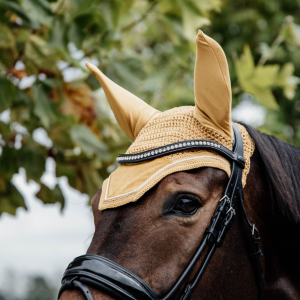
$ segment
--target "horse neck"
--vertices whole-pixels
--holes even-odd
[[[261,164],[259,155],[256,152],[251,159],[251,170],[248,176],[246,185],[244,190],[245,198],[245,205],[250,221],[255,224],[259,230],[261,239],[260,247],[263,253],[262,262],[265,273],[265,284],[266,288],[265,299],[300,299],[300,275],[299,271],[300,267],[300,261],[299,257],[300,249],[300,241],[299,237],[300,231],[300,226],[292,223],[282,215],[278,208],[274,205],[275,201],[270,197],[271,193],[268,189],[267,178],[268,174],[260,168]]]

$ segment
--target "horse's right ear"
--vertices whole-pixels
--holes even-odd
[[[199,30],[196,40],[197,51],[194,76],[195,110],[195,116],[201,124],[231,139],[233,138],[233,133],[231,121],[231,86],[229,72],[225,54],[221,47],[216,41],[204,34]]]
[[[122,129],[133,142],[141,130],[148,122],[152,117],[160,112],[149,105],[131,93],[121,87],[112,81],[107,77],[95,66],[87,62],[86,65],[89,70],[94,74],[100,83],[104,91],[110,106],[113,112],[118,123]]]

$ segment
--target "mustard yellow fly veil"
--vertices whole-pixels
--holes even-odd
[[[194,75],[195,110],[195,116],[201,124],[218,132],[232,139],[233,135],[231,121],[231,86],[229,72],[225,54],[218,43],[200,31],[196,39],[197,51]]]
[[[113,112],[118,123],[122,129],[133,142],[140,131],[148,122],[151,118],[159,112],[159,111],[153,108],[142,100],[137,97],[131,93],[121,87],[112,81],[107,77],[95,66],[87,62],[86,65],[90,71],[94,74],[100,83],[104,91],[110,106]]]
[[[233,135],[231,121],[231,87],[228,67],[226,57],[220,45],[212,39],[199,30],[196,40],[197,53],[196,57],[194,79],[195,106],[177,107],[164,112],[160,112],[150,106],[140,99],[111,81],[94,65],[87,63],[87,67],[98,79],[104,91],[118,123],[122,129],[133,142],[125,154],[134,154],[160,147],[173,143],[196,139],[208,140],[217,142],[232,150]],[[213,151],[201,149],[197,150],[187,150],[171,154],[142,163],[132,164],[122,164],[104,181],[99,206],[100,210],[117,207],[137,200],[166,176],[172,173],[203,167],[210,167],[222,169],[229,177],[231,173],[229,161]],[[254,151],[255,145],[251,138],[243,126],[237,125],[243,137],[246,164],[243,174],[243,185],[246,185],[246,178],[250,168],[250,158]]]

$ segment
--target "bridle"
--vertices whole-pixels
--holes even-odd
[[[76,258],[70,263],[65,272],[62,279],[62,284],[58,296],[58,300],[64,290],[71,289],[77,289],[81,290],[87,300],[94,300],[87,286],[88,285],[104,292],[110,295],[116,299],[125,300],[171,300],[183,285],[188,276],[193,269],[203,253],[209,247],[208,251],[200,268],[193,280],[186,287],[180,299],[181,300],[186,300],[190,299],[204,272],[212,256],[217,248],[222,246],[224,239],[234,220],[235,212],[235,205],[238,199],[241,203],[243,214],[247,223],[251,229],[251,257],[255,271],[258,289],[258,300],[264,299],[264,280],[262,267],[260,259],[262,253],[259,249],[260,238],[258,229],[248,219],[244,204],[244,199],[242,181],[242,172],[245,166],[243,142],[241,134],[236,125],[232,123],[234,133],[233,152],[217,142],[199,140],[185,141],[180,143],[181,146],[176,148],[177,143],[150,150],[154,154],[149,158],[145,151],[138,155],[134,155],[133,159],[128,159],[133,155],[119,155],[117,160],[121,163],[134,163],[159,157],[180,151],[191,149],[203,149],[212,150],[220,154],[230,162],[231,166],[231,175],[223,196],[219,202],[211,220],[210,226],[205,231],[204,237],[191,260],[177,281],[167,295],[161,298],[139,277],[125,268],[110,260],[97,255],[83,255]]]

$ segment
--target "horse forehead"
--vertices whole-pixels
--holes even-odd
[[[168,185],[172,184],[179,185],[188,184],[192,181],[196,181],[199,176],[199,172],[200,173],[202,174],[204,170],[203,169],[199,169],[192,173],[190,172],[180,171],[182,172],[173,173],[163,178],[159,184]]]
[[[227,179],[227,174],[223,171],[218,169],[207,167],[202,168],[194,169],[189,171],[179,172],[171,174],[165,177],[159,184],[161,186],[166,188],[171,187],[181,187],[183,186],[187,188],[189,187],[194,187],[197,182],[197,186],[201,185],[202,188],[206,186],[210,186],[215,183],[221,183]]]

